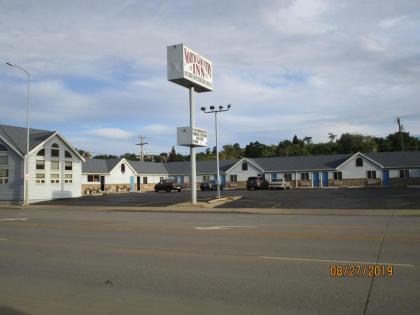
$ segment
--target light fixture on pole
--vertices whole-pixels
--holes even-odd
[[[26,117],[27,123],[26,148],[26,152],[24,160],[25,167],[24,168],[24,203],[26,205],[30,204],[29,203],[28,195],[29,185],[29,173],[28,175],[29,169],[29,157],[28,157],[30,145],[30,115],[30,72],[25,69],[15,64],[9,63],[11,62],[6,62],[6,65],[17,68],[23,71],[24,71],[27,76],[27,113]]]
[[[208,111],[205,107],[201,107],[201,110],[205,113],[214,113],[215,117],[215,128],[216,148],[216,158],[217,178],[217,198],[220,198],[220,173],[219,169],[220,169],[219,164],[219,160],[218,139],[218,118],[217,114],[220,112],[230,111],[231,105],[229,103],[225,109],[224,106],[220,105],[217,110],[216,108],[215,110],[215,106],[210,106]]]

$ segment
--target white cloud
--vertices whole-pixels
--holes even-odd
[[[322,16],[328,8],[328,1],[324,0],[293,0],[284,5],[284,1],[279,8],[272,7],[265,9],[263,16],[266,23],[271,27],[278,32],[288,36],[299,35],[318,35],[324,33],[331,28],[322,20]]]
[[[87,135],[114,139],[121,139],[128,138],[134,136],[132,133],[118,128],[98,128],[100,129],[95,129],[85,132]]]

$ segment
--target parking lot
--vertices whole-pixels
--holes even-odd
[[[230,190],[222,192],[222,196],[230,195],[241,196],[238,200],[217,206],[221,208],[266,208],[311,209],[420,209],[420,188],[354,188],[350,189],[293,189],[284,191],[246,190]],[[190,191],[168,193],[164,192],[127,193],[91,196],[86,196],[78,198],[54,200],[42,203],[51,205],[102,206],[164,207],[179,203],[188,202],[190,198]],[[198,202],[205,202],[215,198],[215,192],[204,192],[198,191]]]

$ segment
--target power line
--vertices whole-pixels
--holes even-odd
[[[143,162],[144,160],[144,146],[149,143],[145,142],[144,143],[145,138],[146,137],[141,135],[139,136],[140,140],[140,143],[135,144],[140,146],[140,161]]]

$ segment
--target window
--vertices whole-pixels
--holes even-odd
[[[356,159],[356,167],[363,167],[363,159],[359,157],[359,158]]]
[[[70,152],[66,150],[65,153],[65,158],[72,158],[72,156]]]
[[[70,161],[66,161],[64,162],[65,164],[65,171],[72,171],[72,162]]]
[[[0,168],[0,184],[7,184],[8,182],[8,169],[4,168]]]
[[[56,143],[52,144],[51,149],[51,157],[59,157],[59,148],[58,144],[54,144]]]
[[[40,183],[45,183],[45,174],[43,173],[37,173],[36,176],[36,183],[42,184]]]
[[[60,183],[60,178],[59,174],[51,174],[51,183],[55,183],[56,184]]]
[[[99,180],[99,175],[88,175],[87,177],[87,181],[90,182],[99,182],[100,178]]]
[[[162,181],[164,180],[164,177],[161,176],[159,180]]]
[[[45,157],[45,149],[40,149],[42,150],[38,151],[37,156],[40,156]]]
[[[400,178],[403,179],[408,179],[409,177],[409,170],[407,169],[401,169],[400,172]]]
[[[123,162],[121,165],[121,173],[124,174],[125,172],[125,165]]]
[[[248,169],[248,165],[245,161],[243,164],[242,162],[242,169],[243,171],[247,171]]]
[[[301,180],[304,181],[309,181],[309,173],[307,172],[303,173],[301,173]]]
[[[277,173],[273,173],[271,176],[271,178],[272,182],[276,182],[277,180],[277,176],[278,174]]]
[[[203,175],[203,181],[205,182],[210,180],[210,175]]]
[[[285,181],[292,181],[292,173],[285,173],[284,176]]]
[[[5,146],[0,144],[0,184],[7,184],[9,181],[8,174],[9,176],[8,163],[8,150]]]
[[[237,181],[237,175],[230,175],[230,182],[232,182],[236,183]]]
[[[59,169],[59,163],[61,162],[57,161],[51,161],[51,171],[58,171]]]
[[[65,183],[72,183],[72,174],[65,174]]]
[[[45,170],[45,160],[36,160],[36,169],[39,170]]]
[[[342,180],[342,172],[334,172],[334,180]]]
[[[376,179],[376,171],[367,171],[367,179]]]
[[[148,183],[148,179],[147,176],[144,176],[143,179],[143,184],[147,184]]]

